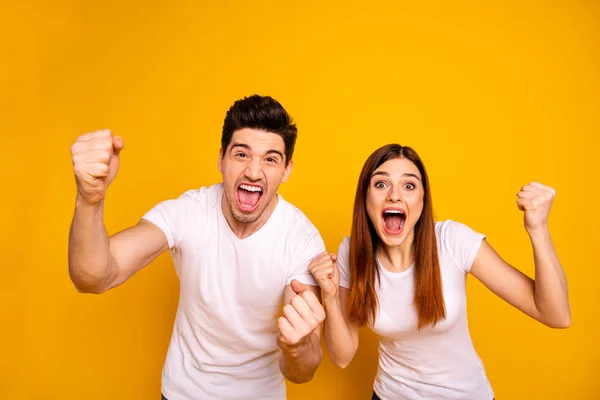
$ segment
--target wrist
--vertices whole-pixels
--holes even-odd
[[[338,292],[334,293],[336,294],[323,294],[323,299],[324,307],[327,311],[327,309],[337,308],[341,308],[341,305]]]
[[[293,344],[289,344],[282,341],[278,341],[278,344],[281,350],[287,355],[294,358],[308,351],[312,348],[312,342],[311,337],[314,333],[311,333],[297,343]]]
[[[102,209],[104,204],[104,200],[102,198],[98,201],[94,202],[90,202],[83,197],[79,192],[76,197],[75,205],[76,209],[95,210],[100,210]]]
[[[539,226],[534,228],[526,228],[526,230],[532,241],[533,240],[545,239],[549,237],[549,228],[547,224],[543,224]]]

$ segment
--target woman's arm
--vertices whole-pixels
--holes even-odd
[[[555,194],[555,190],[535,182],[524,186],[518,194],[517,204],[520,210],[524,211],[524,224],[531,241],[533,252],[535,268],[535,281],[503,260],[485,240],[479,250],[471,268],[471,273],[495,294],[526,314],[552,328],[568,328],[571,322],[567,280],[551,239],[548,226],[548,217]]]
[[[358,347],[359,338],[358,331],[358,325],[349,321],[347,313],[347,303],[350,290],[339,286],[340,276],[337,264],[337,257],[335,254],[323,253],[312,261],[309,268],[322,290],[323,302],[326,314],[324,325],[324,337],[326,347],[331,358],[338,367],[343,368],[347,367],[350,363],[355,354]]]

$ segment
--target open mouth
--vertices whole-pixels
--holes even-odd
[[[238,205],[240,210],[244,212],[251,212],[255,210],[258,206],[261,198],[263,194],[263,190],[261,186],[249,184],[240,184],[237,189],[237,199]]]
[[[389,234],[394,235],[399,235],[403,230],[404,225],[406,220],[406,216],[403,210],[397,209],[385,209],[382,214],[384,231]]]

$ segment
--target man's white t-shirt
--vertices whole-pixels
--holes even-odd
[[[305,284],[317,285],[307,268],[310,260],[325,250],[324,243],[318,231],[302,212],[279,196],[278,203],[267,222],[255,233],[244,239],[237,238],[231,230],[222,212],[223,187],[219,184],[185,192],[176,199],[162,201],[142,217],[155,224],[165,233],[180,283],[180,297],[172,335],[162,374],[162,391],[167,400],[286,399],[286,386],[278,365],[279,351],[275,341],[278,331],[276,320],[280,316],[285,286],[295,279]]]
[[[378,369],[374,384],[374,391],[383,400],[447,400],[451,399],[472,400],[492,400],[494,395],[481,361],[474,348],[468,329],[466,309],[466,278],[479,248],[485,236],[474,231],[464,224],[450,220],[436,223],[436,234],[447,319],[417,331],[418,314],[414,305],[414,265],[399,273],[388,272],[379,262],[380,283],[376,290],[379,303],[374,324],[368,325],[380,338]],[[340,285],[348,289],[350,281],[349,258],[350,240],[346,236],[338,248],[338,266],[340,270]]]

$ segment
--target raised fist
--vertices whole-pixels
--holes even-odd
[[[90,205],[98,204],[103,199],[109,184],[115,179],[119,165],[119,152],[124,148],[124,142],[122,138],[117,136],[113,136],[110,130],[101,130],[95,132],[87,133],[79,137],[71,147],[71,152],[79,199]]]

